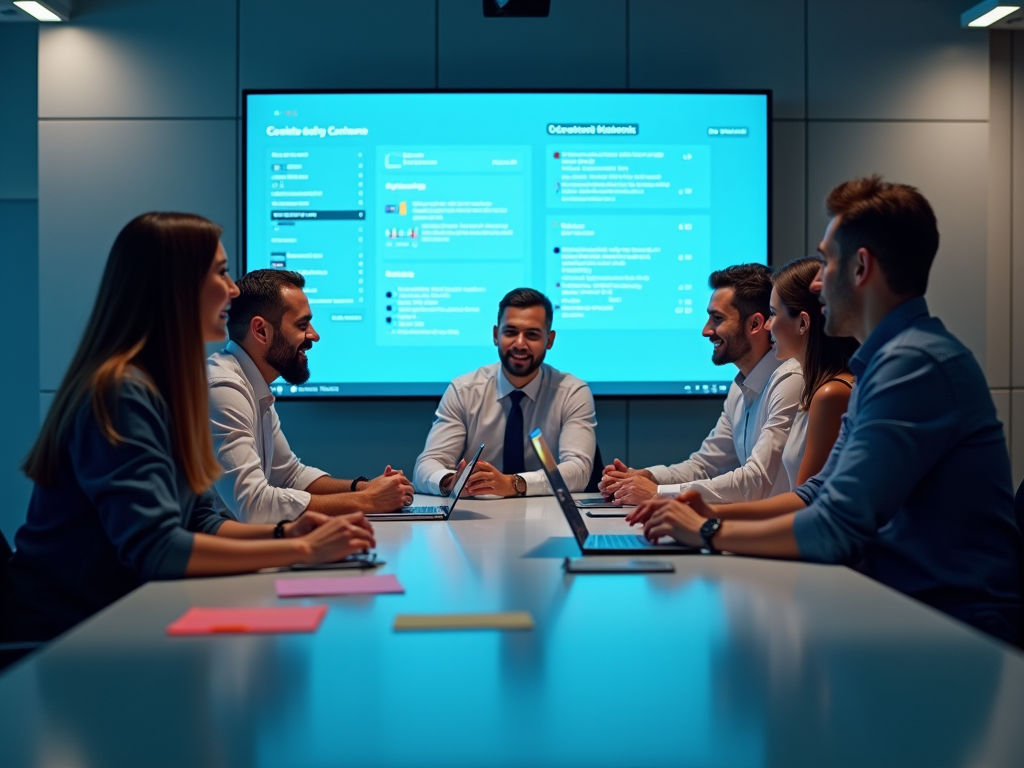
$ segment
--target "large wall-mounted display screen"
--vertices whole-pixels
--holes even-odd
[[[769,247],[770,95],[766,93],[586,92],[249,92],[245,92],[244,267],[286,269],[303,273],[320,341],[309,354],[311,380],[298,387],[277,380],[271,388],[279,396],[440,395],[450,379],[498,359],[491,336],[499,300],[510,289],[525,285],[543,291],[554,303],[555,344],[546,361],[589,382],[595,394],[723,394],[736,371],[711,364],[712,345],[703,337],[710,271],[740,262],[768,263]]]

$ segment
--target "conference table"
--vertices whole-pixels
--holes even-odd
[[[374,571],[262,574],[148,583],[0,675],[0,766],[108,767],[117,766],[785,766],[1024,766],[1024,654],[843,567],[702,554],[667,557],[677,569],[671,574],[566,575],[562,561],[579,550],[553,496],[508,500],[462,499],[448,521],[376,522],[377,551],[386,564]],[[192,606],[328,605],[329,610],[315,633],[168,637],[167,626]],[[275,579],[395,573],[405,594],[277,599]],[[467,630],[395,632],[396,614],[529,611],[536,625],[527,631]],[[586,519],[592,533],[628,532],[623,519]]]

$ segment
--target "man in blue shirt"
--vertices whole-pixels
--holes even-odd
[[[1014,640],[1021,624],[1020,566],[1021,534],[1014,519],[1009,460],[1005,440],[983,372],[970,352],[930,314],[923,296],[939,239],[934,213],[925,198],[911,186],[886,183],[876,176],[849,181],[832,190],[826,202],[831,219],[819,250],[825,262],[818,279],[828,335],[855,337],[862,345],[849,364],[858,379],[839,436],[822,472],[794,491],[760,502],[711,506],[689,493],[644,504],[629,516],[630,523],[643,523],[649,539],[669,535],[684,543],[745,554],[850,564],[863,573],[1002,639]]]

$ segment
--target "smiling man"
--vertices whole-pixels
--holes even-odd
[[[760,264],[744,264],[713,272],[708,280],[713,292],[707,309],[708,319],[702,334],[712,343],[712,362],[716,365],[734,364],[739,371],[727,395],[722,416],[698,450],[681,463],[632,470],[618,459],[606,467],[599,487],[604,495],[627,504],[638,504],[661,494],[675,494],[694,489],[708,502],[738,502],[767,498],[790,490],[788,475],[782,461],[782,455],[801,396],[803,382],[800,364],[793,360],[780,361],[775,357],[771,335],[766,325],[772,288],[772,269]]]
[[[847,181],[831,191],[825,205],[831,218],[818,250],[825,261],[820,276],[827,335],[855,337],[861,344],[849,363],[857,379],[839,436],[822,471],[790,493],[753,503],[710,505],[692,493],[645,502],[626,519],[645,526],[645,535],[654,540],[666,534],[684,543],[744,554],[844,564],[1006,641],[1021,640],[1021,533],[1015,520],[1007,444],[985,377],[974,356],[931,314],[924,296],[939,243],[936,216],[917,188],[872,177]]]
[[[225,504],[243,523],[276,523],[293,520],[307,509],[331,515],[393,511],[412,501],[412,485],[404,475],[388,466],[382,475],[372,480],[362,477],[352,480],[331,478],[325,471],[303,465],[292,451],[282,431],[269,384],[279,377],[292,384],[304,384],[310,377],[307,353],[320,338],[312,324],[312,311],[303,289],[306,280],[297,272],[264,269],[248,273],[237,282],[240,295],[232,301],[228,322],[230,341],[225,349],[208,359],[209,401],[215,453],[224,471],[215,486]]]
[[[546,352],[552,348],[556,334],[551,328],[553,316],[551,303],[541,292],[522,287],[509,292],[499,304],[497,325],[492,330],[500,361],[455,379],[448,387],[436,411],[436,417],[414,471],[415,488],[424,493],[448,495],[467,455],[483,442],[486,446],[463,492],[472,495],[495,495],[503,497],[548,494],[552,492],[536,456],[527,446],[529,432],[540,427],[557,457],[560,471],[571,491],[583,491],[590,478],[596,446],[594,399],[587,384],[544,363]]]

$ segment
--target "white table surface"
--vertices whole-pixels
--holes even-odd
[[[1024,655],[845,568],[724,556],[676,556],[674,575],[564,575],[561,558],[578,553],[567,524],[552,496],[515,500],[462,500],[449,522],[377,522],[378,553],[388,564],[373,573],[396,573],[407,594],[287,600],[275,598],[274,579],[369,573],[357,572],[258,575],[147,584],[3,674],[0,678],[0,767],[20,766],[523,766],[928,766],[1024,766]],[[165,627],[191,606],[251,606],[328,604],[330,610],[316,634],[168,638]],[[397,613],[471,612],[528,609],[537,625],[529,632],[463,631],[395,633],[391,626]],[[626,532],[624,521],[586,519],[592,532]]]

